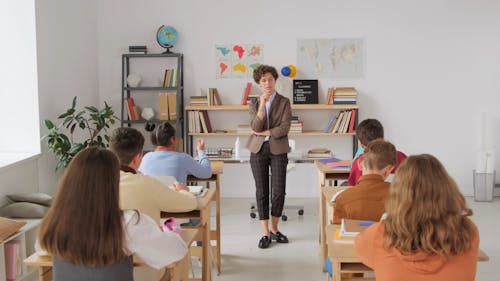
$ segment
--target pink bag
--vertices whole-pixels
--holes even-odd
[[[174,217],[170,217],[168,218],[167,218],[161,227],[161,228],[164,232],[168,231],[172,231],[177,233],[180,234],[182,230],[178,221],[176,221]]]

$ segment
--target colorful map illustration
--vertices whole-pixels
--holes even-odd
[[[252,77],[253,70],[263,63],[263,44],[215,44],[216,72],[216,78],[247,78]]]
[[[297,40],[297,66],[306,78],[316,77],[340,79],[364,78],[364,64],[365,60],[364,45],[364,40],[361,38],[346,38],[344,39],[301,39]]]

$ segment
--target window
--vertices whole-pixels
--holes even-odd
[[[2,36],[0,42],[0,124],[1,128],[0,147],[0,166],[4,166],[40,153],[40,138],[37,71],[36,38],[35,4],[33,0],[0,1],[0,32]]]

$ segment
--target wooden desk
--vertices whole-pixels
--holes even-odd
[[[320,250],[322,261],[321,268],[325,271],[324,265],[326,260],[327,252],[325,233],[324,226],[325,228],[327,214],[326,213],[325,201],[322,194],[322,187],[326,186],[327,181],[334,181],[334,186],[338,185],[337,184],[337,180],[344,180],[348,179],[350,171],[349,169],[340,169],[336,168],[332,169],[317,160],[314,162],[318,171],[319,183],[319,196],[320,200],[319,209],[319,240]]]
[[[212,176],[207,179],[200,179],[193,176],[189,175],[187,179],[188,182],[207,182],[207,186],[212,182],[216,183],[215,184],[216,191],[214,200],[216,205],[216,230],[210,230],[210,239],[216,241],[216,252],[217,270],[219,275],[221,272],[221,249],[220,214],[220,176],[223,172],[224,161],[211,161]]]
[[[52,256],[43,256],[35,253],[30,256],[24,260],[24,265],[29,266],[38,267],[39,275],[39,281],[52,281],[52,266],[53,268]],[[166,267],[169,272],[170,276],[170,280],[174,281],[188,280],[187,276],[188,268],[183,266],[179,266],[184,262],[187,266],[185,259],[189,258],[189,253],[186,258],[170,265]],[[189,245],[193,242],[198,233],[198,229],[183,229],[180,235],[186,244]],[[139,258],[134,257],[133,262],[134,266],[146,266]]]
[[[201,238],[202,244],[202,281],[211,281],[211,272],[210,253],[209,255],[210,247],[210,232],[210,219],[211,203],[215,197],[216,189],[211,188],[206,191],[205,196],[197,198],[198,206],[196,210],[188,212],[179,213],[161,212],[161,217],[164,218],[172,217],[181,218],[196,218],[200,219],[200,223],[197,227],[200,231]]]
[[[332,223],[331,221],[333,218],[333,211],[331,212],[332,216],[331,217],[327,215],[329,213],[326,209],[328,205],[330,209],[334,206],[330,201],[334,194],[349,187],[346,186],[339,187],[335,187],[327,186],[329,187],[321,186],[320,189],[321,193],[320,194],[320,219],[319,217],[320,223],[320,249],[322,260],[322,267],[324,271],[324,266],[326,261],[327,253],[327,239],[325,229],[326,226]]]
[[[335,281],[341,281],[341,277],[342,273],[362,273],[373,272],[373,270],[369,267],[360,262],[355,253],[354,243],[338,243],[335,239],[335,231],[340,228],[340,225],[331,225],[326,226],[326,237],[328,244],[328,255],[332,263],[333,279]],[[488,255],[483,250],[479,249],[477,262],[489,261]],[[359,279],[362,280],[376,280],[368,278],[366,279]]]

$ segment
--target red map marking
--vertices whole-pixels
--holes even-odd
[[[225,72],[228,67],[227,65],[221,62],[219,65],[220,69],[220,75],[221,75]]]
[[[238,54],[239,59],[241,59],[243,55],[245,50],[244,49],[242,46],[236,45],[233,47],[233,51],[237,52]]]

